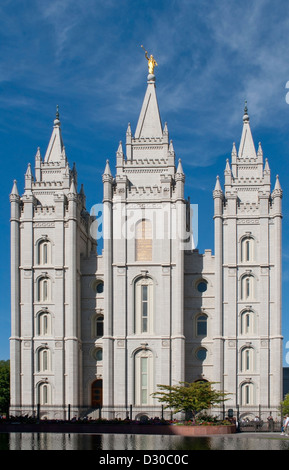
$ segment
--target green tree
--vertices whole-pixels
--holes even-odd
[[[281,406],[280,411],[282,408],[282,414],[285,415],[289,415],[289,393],[285,395],[284,399],[281,403]]]
[[[177,412],[181,412],[192,413],[195,418],[197,413],[203,410],[207,410],[212,406],[224,403],[228,394],[224,392],[215,390],[213,386],[215,382],[198,381],[198,382],[189,383],[185,382],[179,382],[179,385],[174,386],[162,385],[158,385],[160,391],[153,393],[153,396],[159,400],[159,402],[164,403],[166,408],[170,408]]]
[[[1,360],[0,363],[0,413],[7,413],[7,415],[9,411],[10,395],[10,361],[5,361]]]

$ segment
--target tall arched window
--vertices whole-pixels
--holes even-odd
[[[153,333],[153,283],[152,279],[148,278],[142,278],[135,282],[135,333]]]
[[[50,279],[46,277],[43,277],[39,279],[38,282],[37,287],[38,285],[37,300],[40,302],[50,301],[51,297],[51,284]]]
[[[196,319],[196,335],[199,336],[207,336],[207,316],[203,314],[199,315],[198,315]]]
[[[246,347],[241,350],[241,371],[244,372],[252,372],[254,369],[254,350],[250,347]]]
[[[38,387],[38,403],[41,405],[49,405],[52,403],[51,394],[51,389],[50,384],[46,383],[40,383]]]
[[[49,312],[44,311],[39,313],[37,319],[37,331],[39,336],[43,336],[50,335],[51,333],[51,316]]]
[[[241,334],[244,335],[249,335],[254,333],[255,331],[254,318],[254,314],[252,311],[248,310],[245,311],[241,313]]]
[[[255,281],[253,276],[251,275],[246,275],[242,277],[241,282],[241,299],[243,300],[247,300],[254,299],[255,293]]]
[[[254,405],[254,385],[250,382],[249,382],[241,385],[241,404],[245,406],[246,405]]]
[[[51,264],[51,244],[48,240],[44,239],[46,240],[41,240],[38,244],[38,264],[40,265],[44,265]]]
[[[135,232],[135,257],[136,261],[152,261],[152,231],[151,220],[143,219],[136,223]]]
[[[40,372],[44,372],[51,371],[51,361],[50,350],[47,348],[42,348],[38,350],[37,355],[37,371]]]
[[[241,241],[241,262],[252,262],[254,259],[254,240],[253,238],[248,236],[248,237],[243,238]]]
[[[98,315],[95,320],[95,329],[96,337],[102,337],[103,335],[103,319],[104,321],[103,315]]]
[[[154,403],[153,398],[150,396],[153,392],[153,356],[151,350],[142,350],[135,355],[135,405],[149,405]]]

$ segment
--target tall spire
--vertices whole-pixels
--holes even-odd
[[[163,134],[163,129],[160,116],[156,93],[155,80],[155,76],[151,74],[152,75],[148,75],[148,84],[146,92],[140,114],[135,134],[135,138],[152,138],[156,137],[161,138]]]
[[[17,185],[17,181],[15,180],[14,179],[13,184],[12,190],[10,194],[15,196],[19,196],[18,188]]]
[[[241,158],[247,158],[247,157],[251,158],[255,158],[256,156],[256,151],[253,139],[249,122],[249,117],[248,112],[247,101],[245,101],[244,113],[243,118],[243,127],[241,139],[239,148],[238,157]]]
[[[63,151],[64,147],[61,132],[59,116],[59,107],[57,104],[56,112],[56,116],[54,122],[53,130],[44,159],[44,163],[59,162],[63,157]]]

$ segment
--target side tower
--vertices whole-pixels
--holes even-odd
[[[129,124],[126,135],[126,157],[120,142],[116,156],[116,175],[112,176],[108,161],[103,177],[104,250],[103,254],[104,276],[104,326],[103,349],[103,401],[104,412],[115,411],[124,414],[133,404],[134,416],[147,411],[149,415],[159,407],[151,395],[157,388],[157,384],[174,384],[184,380],[184,327],[183,323],[184,307],[184,252],[180,240],[186,228],[186,202],[184,198],[184,174],[180,160],[176,169],[173,145],[169,140],[167,125],[162,126],[156,94],[155,76],[149,73],[146,91],[134,137]]]
[[[271,192],[269,164],[267,158],[264,165],[261,143],[256,152],[251,132],[247,107],[245,106],[242,134],[238,153],[234,143],[230,165],[228,159],[225,170],[225,183],[223,192],[218,178],[213,195],[215,207],[214,218],[215,224],[215,317],[213,322],[215,367],[213,380],[220,383],[220,388],[232,394],[228,406],[240,406],[240,410],[243,414],[256,413],[259,407],[267,412],[278,408],[282,395],[282,347],[281,324],[281,227],[282,211],[281,206],[282,192],[277,175],[275,189]]]
[[[80,296],[79,277],[80,255],[89,249],[89,224],[84,205],[85,198],[83,192],[77,193],[77,174],[75,168],[70,169],[62,140],[58,110],[44,160],[38,150],[35,159],[35,176],[33,176],[30,163],[25,176],[25,192],[20,198],[15,181],[10,197],[11,207],[11,274],[12,296],[12,332],[10,340],[11,354],[11,414],[35,413],[39,405],[41,415],[53,418],[64,417],[70,404],[72,413],[77,412],[77,408],[81,401],[80,379],[81,373],[80,311],[79,306]]]

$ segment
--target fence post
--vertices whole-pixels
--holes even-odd
[[[68,404],[68,421],[70,421],[71,417],[71,406],[72,405]]]
[[[130,405],[130,419],[132,422],[132,405]]]
[[[40,420],[40,405],[38,402],[37,407],[37,420]]]
[[[164,417],[164,405],[162,405],[161,410],[161,418],[163,421]]]

